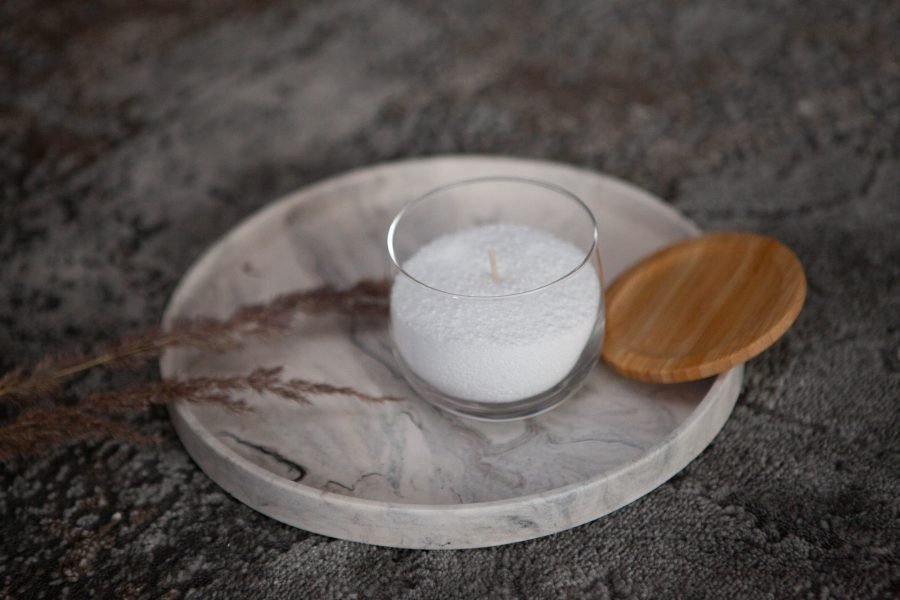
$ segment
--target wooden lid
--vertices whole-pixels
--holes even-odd
[[[806,282],[802,267],[792,251],[772,238],[747,233],[716,233],[686,240],[667,247],[634,265],[619,277],[606,292],[607,324],[602,357],[615,370],[630,378],[652,382],[666,383],[696,380],[721,373],[752,358],[773,344],[794,322],[804,302]]]

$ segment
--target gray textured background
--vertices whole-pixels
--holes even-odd
[[[200,472],[182,449],[163,411],[139,416],[136,425],[165,439],[157,448],[115,443],[78,444],[0,467],[0,597],[403,597],[888,597],[900,593],[900,24],[898,1],[673,1],[422,2],[99,1],[5,0],[0,7],[0,365],[5,369],[43,354],[154,324],[180,276],[204,248],[251,212],[285,192],[353,167],[398,158],[450,152],[507,154],[552,159],[609,172],[656,192],[707,229],[744,229],[773,235],[794,248],[808,271],[809,295],[804,311],[785,339],[749,365],[745,392],[719,438],[685,471],[655,492],[606,518],[550,538],[494,549],[451,552],[400,551],[335,541],[280,525],[233,501]],[[78,387],[126,382],[100,372],[78,381]],[[153,379],[150,367],[133,377]]]

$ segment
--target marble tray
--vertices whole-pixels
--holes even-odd
[[[395,369],[384,322],[340,317],[307,319],[291,334],[223,356],[179,349],[165,354],[160,364],[164,377],[246,373],[254,367],[284,365],[287,375],[351,386],[370,393],[402,396],[409,399],[381,405],[343,397],[323,397],[304,407],[266,396],[252,396],[253,413],[235,414],[212,407],[175,405],[170,414],[188,452],[212,479],[241,501],[272,518],[320,534],[367,543],[408,548],[468,548],[504,544],[547,535],[594,520],[648,493],[682,469],[707,446],[728,418],[741,387],[742,367],[713,379],[678,385],[649,385],[620,378],[598,363],[583,390],[560,407],[531,420],[500,423],[473,421],[440,412],[414,397]],[[195,315],[224,316],[241,303],[262,301],[286,290],[328,284],[347,285],[362,277],[380,277],[389,273],[384,237],[390,220],[402,204],[441,183],[490,174],[524,176],[557,183],[584,198],[599,222],[601,255],[608,280],[653,249],[698,232],[693,224],[644,191],[606,176],[553,163],[493,157],[440,157],[389,164],[355,171],[295,192],[254,215],[211,248],[187,274],[171,300],[164,321]]]

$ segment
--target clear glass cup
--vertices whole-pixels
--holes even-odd
[[[603,278],[597,243],[598,229],[590,209],[574,194],[553,184],[516,177],[487,177],[448,184],[424,194],[400,211],[389,228],[387,243],[394,275],[391,297],[391,333],[395,356],[404,377],[421,398],[442,409],[459,415],[489,420],[507,420],[531,417],[558,405],[577,390],[598,360],[604,329]]]

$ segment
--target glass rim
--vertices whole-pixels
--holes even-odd
[[[455,181],[439,186],[428,191],[406,204],[393,219],[388,229],[387,240],[388,252],[393,264],[401,274],[416,284],[447,296],[470,300],[492,300],[530,295],[560,283],[572,277],[590,262],[591,257],[597,248],[599,234],[597,222],[591,210],[577,195],[562,187],[552,183],[529,178],[513,176],[486,176]],[[469,185],[490,182],[505,182],[538,186],[558,194],[575,203],[586,214],[592,229],[591,243],[580,262],[573,268],[557,278],[534,288],[518,292],[495,295],[470,295],[451,292],[427,284],[409,274],[403,267],[397,257],[394,243],[398,225],[408,211],[434,196],[452,189]]]

